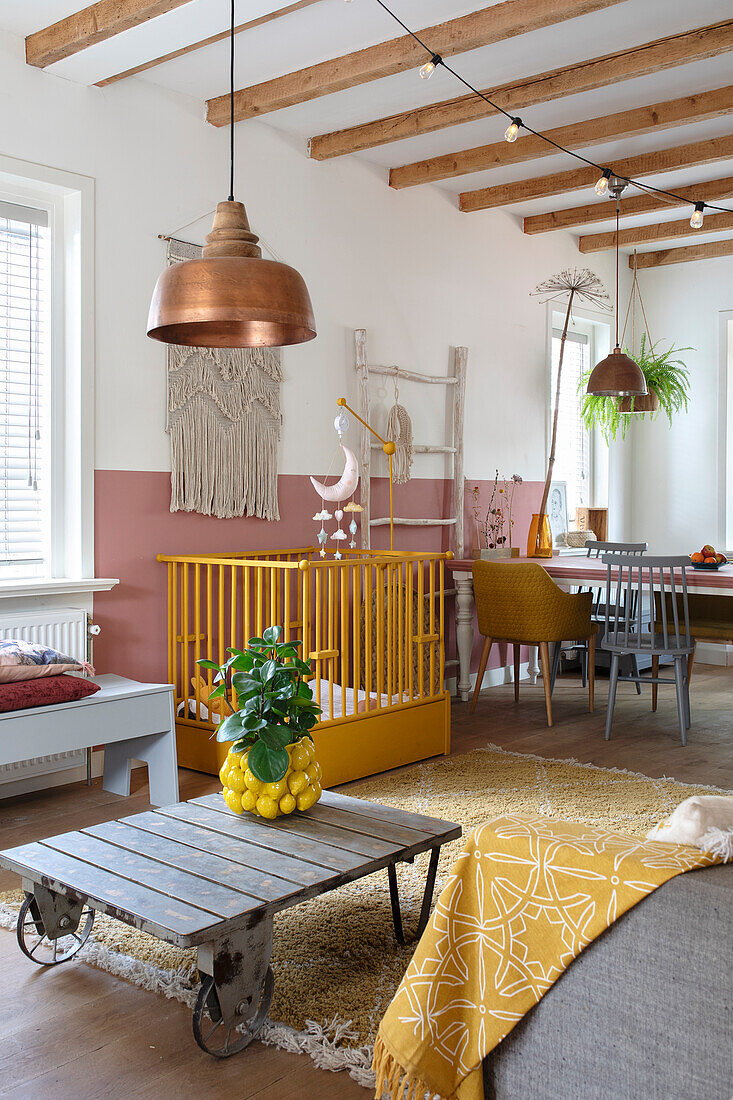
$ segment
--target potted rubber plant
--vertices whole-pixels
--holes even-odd
[[[581,410],[582,420],[588,430],[598,427],[607,443],[616,440],[619,430],[623,439],[631,421],[631,414],[638,416],[648,415],[652,420],[662,410],[671,424],[674,416],[683,411],[687,411],[689,399],[689,369],[679,355],[694,349],[688,347],[676,349],[673,344],[664,352],[658,350],[659,342],[652,344],[647,338],[647,333],[642,333],[638,353],[632,356],[640,367],[646,380],[648,393],[645,397],[625,398],[589,395],[585,393],[590,369],[581,377],[577,391],[584,395]],[[626,348],[628,356],[633,354]]]
[[[197,663],[213,672],[215,685],[209,696],[209,701],[223,699],[231,712],[217,728],[217,741],[232,743],[220,773],[226,805],[236,813],[250,812],[269,819],[298,810],[308,810],[321,796],[321,773],[310,732],[317,723],[321,711],[305,678],[311,676],[311,667],[300,656],[301,640],[281,641],[282,627],[271,626],[259,637],[250,638],[244,650],[228,648],[229,658],[221,664],[204,658]]]

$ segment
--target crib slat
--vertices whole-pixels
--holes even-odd
[[[343,565],[339,569],[340,585],[340,636],[339,641],[340,657],[341,709],[341,717],[346,716],[346,693],[348,681],[349,649],[349,578],[354,569]]]
[[[409,698],[411,702],[414,697],[414,645],[413,638],[414,634],[413,595],[413,573],[414,567],[411,560],[406,565],[408,583],[406,597],[407,619],[406,654],[408,680],[409,684]]]

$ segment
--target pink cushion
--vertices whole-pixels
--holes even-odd
[[[3,684],[29,680],[46,677],[52,677],[71,672],[79,672],[83,670],[83,665],[76,663],[67,664],[63,663],[55,663],[39,665],[31,664],[0,664],[0,685]]]
[[[0,684],[0,712],[7,712],[29,708],[47,706],[78,700],[100,691],[100,686],[92,681],[80,677],[63,674],[9,683]]]

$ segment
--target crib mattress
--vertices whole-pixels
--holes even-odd
[[[333,689],[333,707],[331,711],[329,681],[322,678],[320,681],[311,681],[310,685],[316,702],[322,707],[322,720],[335,719],[367,712],[367,691],[348,688],[342,691],[341,685],[334,682]],[[375,694],[371,691],[368,695],[368,709],[370,713],[379,706],[386,707],[400,703],[400,695]],[[198,706],[198,716],[201,721],[211,721],[215,726],[223,720],[218,713],[212,713],[210,718],[209,709],[202,700]],[[196,717],[196,699],[188,699],[188,716],[192,719]],[[183,716],[186,709],[186,703],[182,700],[177,709],[178,716]]]

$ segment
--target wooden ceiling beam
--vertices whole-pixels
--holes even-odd
[[[124,79],[129,78],[207,46],[223,41],[229,37],[231,31],[227,29],[218,33],[108,77],[95,82],[95,87],[104,87]],[[235,34],[250,30],[290,14],[319,2],[321,0],[296,0],[286,6],[244,23],[235,26]]]
[[[515,82],[483,90],[485,95],[507,110],[517,112],[536,104],[591,90],[635,77],[652,74],[670,67],[708,58],[733,50],[733,19],[649,42],[636,47],[562,67]],[[471,94],[433,104],[429,104],[374,121],[310,138],[309,153],[312,159],[323,160],[360,151],[494,115],[497,111],[479,97]]]
[[[601,221],[607,221],[615,215],[606,202],[596,201],[591,204],[525,217],[523,224],[524,233],[531,235],[555,230],[572,228]],[[690,186],[675,188],[675,192],[684,200],[697,201],[716,201],[733,197],[733,176]],[[620,217],[652,213],[675,208],[685,204],[662,196],[645,194],[620,201]]]
[[[639,136],[663,129],[733,113],[733,85],[698,94],[636,108],[547,130],[546,137],[569,149],[580,149],[607,142],[619,137]],[[557,149],[536,135],[523,134],[520,130],[519,139],[511,144],[505,140],[408,164],[391,170],[389,180],[390,186],[399,189],[533,160],[557,153]]]
[[[733,239],[662,250],[639,254],[635,257],[637,268],[652,268],[676,263],[729,256],[733,255]],[[632,270],[634,266],[634,256],[629,256],[629,266]]]
[[[653,243],[701,234],[733,230],[733,213],[719,212],[706,215],[702,227],[696,230],[691,227],[689,217],[682,220],[627,228],[619,231],[619,247]],[[583,253],[592,253],[616,248],[616,230],[608,232],[584,235],[578,238],[579,251]]]
[[[461,193],[459,197],[460,210],[470,212],[528,201],[593,187],[598,178],[598,169],[584,167],[563,172]],[[615,161],[609,167],[624,177],[636,178],[733,158],[733,134],[686,145],[677,146]]]
[[[317,98],[417,67],[428,59],[425,50],[412,36],[405,35],[337,58],[331,59],[236,92],[235,99],[235,119],[239,121]],[[613,6],[623,0],[505,0],[486,8],[416,32],[430,47],[443,56],[448,57]],[[220,96],[207,101],[207,120],[215,126],[227,125],[229,118],[229,96]]]
[[[26,61],[29,65],[44,68],[91,46],[107,40],[125,31],[186,4],[190,0],[100,0],[96,3],[28,36],[25,41],[26,51]]]

